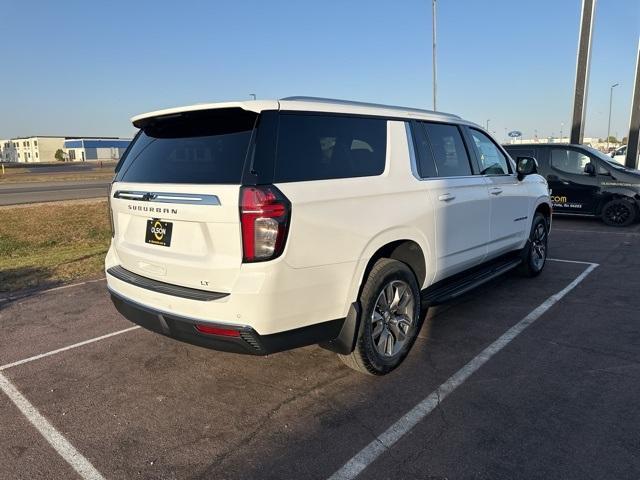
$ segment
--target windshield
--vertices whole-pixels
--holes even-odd
[[[607,163],[607,165],[612,167],[618,170],[630,170],[623,165],[616,162],[610,157],[596,149],[588,146],[583,147],[590,153],[600,159]]]

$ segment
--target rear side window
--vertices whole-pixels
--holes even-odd
[[[431,123],[424,122],[423,124],[427,134],[436,165],[438,177],[468,176],[472,174],[468,155],[465,147],[458,127],[454,125]]]
[[[385,168],[386,158],[386,120],[374,118],[322,115],[296,114],[281,114],[278,132],[277,153],[274,176],[274,182],[290,182],[382,175]]]
[[[142,130],[131,147],[116,177],[116,181],[148,183],[217,184],[240,184],[244,163],[257,116],[257,114],[239,109],[222,109],[208,111],[190,112],[148,120],[141,126]]]

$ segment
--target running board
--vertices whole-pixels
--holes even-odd
[[[492,263],[481,269],[452,281],[445,280],[434,285],[422,291],[421,296],[422,305],[435,305],[449,301],[517,267],[523,261],[519,258],[515,258],[497,263]]]

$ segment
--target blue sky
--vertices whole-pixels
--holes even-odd
[[[149,110],[192,103],[248,98],[251,92],[263,99],[294,95],[312,95],[431,108],[431,0],[204,1],[64,1],[0,0],[0,138],[22,135],[132,135],[129,117]],[[490,129],[502,140],[505,130],[519,129],[529,138],[537,130],[539,136],[559,135],[562,121],[567,134],[570,125],[581,0],[438,0],[438,108],[483,124],[490,118]],[[586,130],[586,136],[606,136],[610,84],[616,83],[611,131],[621,137],[627,134],[633,80],[640,30],[640,0],[597,0]]]

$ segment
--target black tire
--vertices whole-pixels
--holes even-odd
[[[364,284],[359,297],[361,308],[361,319],[355,349],[350,355],[338,355],[347,366],[360,372],[372,375],[383,375],[389,373],[402,363],[415,341],[421,325],[420,291],[413,271],[405,264],[396,260],[384,258],[377,261],[372,268]],[[392,297],[391,303],[387,302],[388,297]],[[407,321],[412,314],[411,322]],[[395,311],[393,306],[395,301]],[[387,308],[382,308],[386,304]]]
[[[610,226],[623,227],[631,225],[636,220],[637,214],[637,210],[633,202],[623,198],[616,198],[618,199],[613,199],[604,204],[601,213],[601,218],[604,223]]]
[[[549,229],[548,222],[545,216],[540,213],[536,213],[533,220],[528,243],[523,252],[523,260],[519,268],[519,272],[524,276],[529,277],[534,277],[539,275],[542,271],[546,263],[548,251],[548,233]]]

